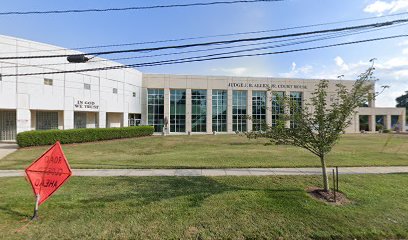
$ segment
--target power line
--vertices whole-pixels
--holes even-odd
[[[403,23],[401,24],[367,30],[363,30],[359,29],[344,33],[329,33],[321,34],[317,36],[295,37],[290,39],[270,41],[269,42],[255,43],[247,44],[232,46],[220,47],[204,49],[184,51],[180,52],[168,53],[162,54],[146,55],[127,57],[116,58],[110,59],[104,59],[93,61],[91,63],[104,62],[118,60],[138,59],[145,58],[158,57],[183,54],[190,53],[204,52],[218,50],[236,48],[251,46],[263,45],[267,44],[283,42],[289,42],[289,43],[276,46],[270,46],[266,48],[272,48],[284,46],[288,46],[311,42],[337,38],[349,36],[366,33],[387,29],[392,28],[399,27],[408,23]],[[53,66],[68,65],[73,63],[55,63],[53,64],[47,64],[27,65],[23,65],[19,64],[19,68],[30,67],[36,67],[47,68],[47,66]],[[310,38],[316,38],[311,40],[298,42],[290,42],[299,39],[308,39]],[[1,69],[8,68],[15,68],[15,66],[6,66]],[[16,64],[11,62],[3,62],[5,63]],[[248,51],[252,49],[247,49],[242,51]],[[322,37],[317,39],[316,37]],[[226,54],[225,52],[221,54]],[[47,69],[52,69],[51,67]]]
[[[139,52],[145,52],[162,50],[171,49],[175,49],[206,46],[213,45],[229,44],[233,43],[244,42],[257,41],[281,38],[293,37],[309,35],[324,33],[345,31],[350,30],[369,28],[377,28],[386,26],[390,26],[395,24],[404,23],[408,22],[408,19],[398,19],[398,20],[369,24],[338,28],[321,30],[288,34],[282,35],[277,35],[262,37],[251,38],[237,39],[221,41],[208,42],[200,43],[196,43],[181,45],[177,45],[157,47],[147,48],[132,49],[111,51],[105,51],[89,53],[84,55],[105,55],[122,53]],[[61,54],[59,55],[45,55],[10,57],[0,57],[0,60],[21,59],[48,58],[68,57],[75,54]]]
[[[31,15],[54,14],[58,14],[79,13],[100,12],[123,11],[132,11],[141,10],[158,9],[169,8],[188,7],[201,6],[222,5],[233,4],[248,3],[271,2],[279,2],[285,0],[237,0],[233,1],[226,1],[204,2],[200,2],[184,4],[157,5],[151,6],[136,6],[132,7],[112,8],[105,8],[79,9],[59,10],[37,11],[18,11],[0,12],[0,16],[11,15]]]
[[[298,29],[308,28],[329,25],[369,20],[376,19],[393,17],[397,16],[406,15],[408,14],[408,12],[401,13],[391,14],[386,15],[371,17],[362,18],[330,22],[313,24],[281,28],[276,29],[260,30],[256,31],[240,32],[223,34],[213,35],[209,35],[193,37],[187,37],[183,38],[169,39],[153,41],[149,41],[128,43],[124,43],[103,45],[90,46],[70,48],[69,50],[74,50],[95,49],[100,48],[119,47],[139,45],[154,44],[158,43],[173,42],[202,39],[221,37],[226,37],[244,35],[266,33],[271,32],[284,31]],[[68,49],[51,49],[47,50],[22,51],[18,53],[51,52],[64,51]],[[15,52],[3,52],[2,54],[11,54]]]
[[[296,49],[280,51],[251,54],[246,54],[226,56],[216,57],[211,57],[211,55],[206,55],[186,58],[165,60],[163,61],[149,62],[132,64],[98,68],[83,69],[77,70],[59,71],[40,73],[9,74],[4,74],[3,77],[29,76],[38,75],[60,74],[67,73],[77,73],[82,72],[97,71],[118,69],[140,67],[148,67],[153,66],[175,64],[207,61],[214,60],[235,58],[257,56],[274,55],[305,51],[342,46],[362,43],[369,42],[392,39],[404,37],[408,37],[408,35],[396,35],[385,37],[368,39],[327,45],[312,47]]]

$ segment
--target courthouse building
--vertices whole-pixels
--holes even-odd
[[[169,133],[229,133],[250,131],[259,129],[262,121],[273,126],[283,110],[276,101],[275,96],[287,96],[301,104],[307,102],[320,79],[300,79],[210,76],[155,74],[142,73],[132,68],[122,68],[94,71],[79,71],[85,69],[93,69],[120,66],[121,64],[97,57],[85,63],[68,63],[66,58],[28,58],[24,59],[0,59],[0,141],[13,141],[19,132],[34,130],[88,128],[99,128],[144,125],[154,126],[156,132],[162,132],[165,127]],[[347,133],[355,133],[363,130],[375,132],[380,124],[387,130],[397,126],[403,131],[405,120],[405,108],[377,108],[372,100],[367,107],[360,107],[354,117]],[[80,52],[36,42],[0,35],[0,57],[19,56],[58,55],[80,54]],[[347,80],[330,80],[329,97],[334,97],[335,84],[339,82],[351,88],[353,81]],[[55,74],[23,75],[33,73],[46,73],[55,71]],[[294,123],[289,121],[286,126],[293,127]],[[253,118],[246,118],[249,114]]]

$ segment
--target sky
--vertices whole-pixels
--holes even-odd
[[[408,0],[284,0],[279,2],[254,3],[197,7],[160,9],[137,11],[50,15],[0,16],[0,34],[12,36],[69,48],[124,43],[130,43],[207,36],[241,32],[260,31],[373,17],[383,17],[377,19],[328,25],[309,28],[225,37],[210,38],[145,45],[143,47],[185,44],[189,43],[275,35],[371,23],[397,19],[408,19],[408,14],[390,17],[386,15],[408,12]],[[378,79],[377,90],[381,92],[381,86],[391,86],[377,97],[377,107],[395,107],[395,98],[408,91],[408,37],[389,40],[285,54],[219,60],[171,65],[138,68],[141,72],[154,73],[272,77],[334,79],[341,75],[346,79],[352,80],[369,67],[369,60],[375,57],[375,75]],[[141,0],[137,1],[125,0],[110,1],[106,0],[61,1],[49,0],[14,0],[3,1],[0,12],[15,11],[57,10],[162,5],[178,3],[211,2],[216,0]],[[339,43],[408,33],[408,24],[388,29],[310,43],[268,50],[275,51]],[[192,56],[192,54],[140,59],[118,60],[125,64]],[[109,48],[114,49],[137,48],[142,45],[134,45],[123,48]],[[182,50],[173,50],[165,53],[173,53]],[[108,57],[110,58],[123,57],[123,55]],[[134,53],[126,56],[138,56]],[[209,53],[201,52],[194,55]],[[138,54],[147,55],[152,53]]]

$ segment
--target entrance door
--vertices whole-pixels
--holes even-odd
[[[0,141],[12,141],[16,139],[16,112],[14,111],[0,111]]]

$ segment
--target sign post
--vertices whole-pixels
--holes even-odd
[[[36,197],[36,202],[33,216],[30,220],[34,220],[38,218],[38,207],[43,203],[56,191],[61,187],[72,174],[70,167],[66,158],[62,150],[60,143],[58,141],[40,157],[28,167],[25,171],[28,179],[32,187],[34,193]]]

